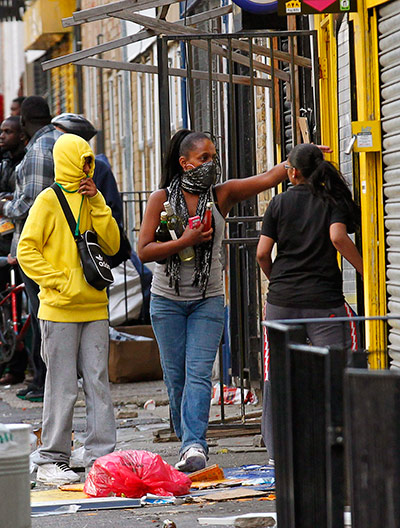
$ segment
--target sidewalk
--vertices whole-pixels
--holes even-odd
[[[168,463],[175,464],[178,458],[179,442],[154,442],[154,432],[169,429],[169,410],[167,392],[163,380],[161,380],[135,383],[117,384],[110,383],[111,392],[117,424],[117,449],[144,449],[159,453]],[[226,436],[230,433],[215,431],[215,425],[209,442],[210,448],[210,457],[209,464],[217,463],[222,467],[229,467],[247,464],[264,464],[267,460],[265,448],[254,447],[255,435],[253,431],[248,435]],[[4,412],[0,420],[7,423],[16,422],[30,423],[36,428],[40,428],[41,420],[42,403],[34,403],[16,398],[16,392],[25,385],[20,384],[13,386],[0,387],[0,399],[10,407],[9,412]],[[80,388],[74,412],[74,425],[75,443],[78,448],[86,425],[84,395]],[[240,418],[240,405],[226,405],[225,410],[225,418]],[[210,422],[219,421],[221,413],[220,406],[212,405],[210,412]],[[246,406],[246,413],[261,412],[261,404]],[[155,400],[156,406],[155,410],[147,410],[142,407],[147,400]]]
[[[193,503],[179,500],[174,505],[153,505],[137,509],[101,510],[90,512],[78,512],[72,515],[61,515],[32,518],[32,528],[39,528],[106,528],[116,525],[120,528],[163,528],[164,520],[171,519],[175,521],[177,528],[193,528],[199,525],[203,518],[219,519],[218,526],[224,522],[223,518],[244,514],[274,512],[276,502],[259,498],[225,500],[220,502]],[[179,442],[154,442],[154,431],[169,429],[169,409],[166,389],[163,381],[146,382],[110,385],[117,424],[117,450],[146,450],[160,454],[165,461],[173,465],[178,461]],[[267,463],[268,458],[265,448],[254,447],[255,433],[244,436],[228,436],[230,432],[218,431],[218,438],[213,427],[212,436],[209,440],[210,451],[208,465],[217,464],[224,469],[256,464],[263,465]],[[22,422],[40,426],[41,418],[42,404],[28,402],[18,399],[15,394],[24,385],[20,384],[12,387],[0,387],[0,421],[8,423]],[[80,389],[74,413],[74,447],[79,447],[86,425],[83,393]],[[240,405],[225,406],[225,417],[240,417]],[[210,421],[219,420],[221,411],[219,406],[211,406]],[[156,407],[153,411],[143,409],[143,404],[150,399],[156,401]],[[246,405],[246,412],[261,411],[261,405]],[[47,490],[52,488],[37,484],[34,492]],[[207,523],[211,528],[216,525]]]

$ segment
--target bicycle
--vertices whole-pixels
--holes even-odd
[[[13,266],[10,271],[10,282],[6,290],[0,294],[0,364],[6,363],[10,361],[15,351],[24,347],[24,339],[29,328],[31,316],[29,314],[26,319],[22,324],[21,318],[18,312],[18,305],[17,298],[19,294],[25,292],[25,286],[23,283],[16,285],[16,274]],[[5,265],[7,262],[7,257],[0,257],[0,265]]]

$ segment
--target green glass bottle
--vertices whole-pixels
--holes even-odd
[[[163,211],[160,216],[160,223],[156,230],[155,235],[156,241],[160,243],[165,242],[171,240],[171,236],[167,225],[167,212]],[[167,259],[163,259],[161,260],[156,262],[160,264],[165,264]]]
[[[167,226],[172,239],[176,240],[181,237],[184,231],[182,220],[177,216],[172,207],[170,203],[167,200],[164,204],[164,207],[167,214]],[[195,254],[193,247],[187,247],[180,251],[179,254],[180,259],[184,262],[189,262],[194,258]]]

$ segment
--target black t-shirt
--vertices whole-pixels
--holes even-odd
[[[263,218],[262,234],[271,238],[277,243],[277,256],[272,267],[267,300],[270,304],[287,307],[316,308],[332,308],[344,304],[341,273],[337,260],[337,252],[330,239],[329,232],[330,225],[337,222],[350,225],[349,216],[347,212],[329,204],[313,194],[307,185],[298,185],[276,196],[271,201]]]

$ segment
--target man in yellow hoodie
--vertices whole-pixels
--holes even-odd
[[[89,468],[95,459],[114,450],[116,438],[115,423],[108,379],[108,300],[106,290],[99,291],[85,281],[76,244],[56,194],[52,188],[47,188],[36,199],[31,209],[19,242],[17,256],[23,271],[40,286],[40,305],[38,314],[42,333],[42,343],[41,354],[47,368],[44,397],[42,439],[43,444],[37,453],[34,462],[38,464],[37,481],[58,484],[79,481],[79,476],[69,468],[73,411],[78,393],[77,375],[82,376],[87,410],[87,432],[85,440],[84,464]],[[88,143],[77,135],[63,134],[54,144],[55,181],[62,189],[76,221],[80,217],[80,232],[91,230],[96,232],[100,246],[106,254],[113,255],[118,251],[120,242],[118,226],[102,195],[97,190],[92,178],[94,170],[94,155]]]

